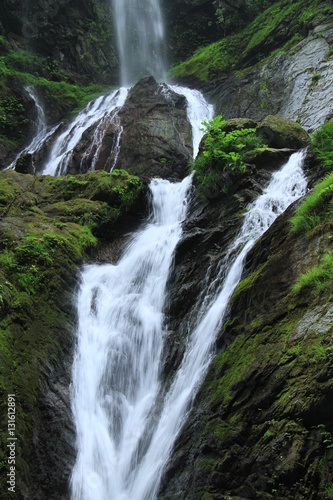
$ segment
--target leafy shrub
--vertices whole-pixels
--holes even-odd
[[[200,191],[206,194],[215,190],[215,186],[224,183],[222,191],[227,192],[229,188],[226,181],[226,177],[223,173],[229,174],[230,178],[242,175],[246,170],[245,160],[249,153],[263,146],[262,140],[260,136],[256,135],[256,129],[252,128],[246,128],[233,130],[228,132],[224,129],[227,122],[220,116],[216,116],[213,120],[203,123],[206,132],[203,149],[199,154],[194,163],[195,181]]]

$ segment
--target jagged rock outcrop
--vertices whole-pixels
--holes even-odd
[[[332,116],[333,110],[333,100],[330,83],[333,78],[333,61],[330,49],[333,43],[333,21],[331,16],[327,16],[325,23],[317,26],[313,29],[309,36],[288,51],[283,51],[257,66],[253,66],[249,68],[240,67],[241,72],[213,82],[206,88],[207,94],[216,104],[216,111],[222,114],[224,118],[245,117],[260,119],[268,114],[275,114],[300,123],[306,130],[311,131],[316,129],[326,120]]]
[[[102,128],[99,133],[102,137],[98,145],[91,146],[99,124],[95,124],[87,130],[74,150],[68,168],[68,173],[76,173],[88,170],[93,166],[95,170],[102,169],[109,170],[113,167],[124,169],[133,174],[143,177],[150,177],[157,176],[170,179],[180,179],[186,176],[188,171],[188,165],[192,157],[192,129],[187,117],[185,97],[174,92],[166,86],[157,83],[153,77],[146,77],[139,81],[134,87],[129,90],[125,103],[118,112],[113,114],[112,119],[103,121]]]
[[[192,156],[192,133],[191,126],[187,119],[186,108],[186,98],[174,92],[162,85],[157,84],[151,76],[140,81],[130,90],[125,103],[119,113],[119,117],[123,130],[120,142],[120,151],[117,162],[117,168],[123,168],[136,175],[152,176],[156,175],[167,178],[183,178],[187,173],[188,164]]]

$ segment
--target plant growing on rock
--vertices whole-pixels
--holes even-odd
[[[234,179],[246,172],[246,159],[251,152],[263,146],[262,140],[260,136],[256,134],[256,128],[246,128],[236,129],[229,131],[226,127],[227,122],[220,115],[207,122],[203,122],[205,134],[202,148],[193,166],[195,174],[195,180],[199,190],[207,196],[217,190],[224,192],[228,192]]]
[[[312,147],[316,156],[326,169],[330,171],[333,169],[333,120],[323,124],[321,128],[314,132],[312,139]]]

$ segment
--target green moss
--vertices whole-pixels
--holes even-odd
[[[231,70],[246,66],[250,63],[254,64],[278,51],[287,50],[294,44],[304,37],[310,25],[310,21],[323,10],[323,6],[313,9],[313,3],[305,0],[299,0],[295,2],[276,2],[258,14],[256,18],[245,26],[241,31],[237,32],[240,24],[236,23],[234,29],[224,39],[199,49],[187,60],[171,68],[170,77],[182,77],[193,76],[204,82],[228,74]]]
[[[16,393],[17,429],[17,464],[20,471],[25,470],[32,454],[31,443],[32,422],[39,419],[38,400],[41,371],[49,369],[55,359],[62,359],[71,341],[72,304],[70,293],[76,284],[77,266],[90,257],[99,240],[96,235],[105,237],[121,229],[121,225],[128,213],[137,209],[143,186],[139,179],[121,170],[111,174],[104,172],[93,172],[75,177],[59,178],[44,176],[21,175],[13,171],[1,171],[0,176],[0,378],[1,414],[6,414],[6,394]],[[6,425],[1,425],[0,442],[6,442]],[[6,486],[0,478],[0,486],[3,490]]]
[[[210,384],[210,398],[214,401],[226,404],[233,399],[233,386],[242,380],[247,377],[253,367],[257,365],[263,367],[267,361],[278,356],[276,346],[272,343],[266,342],[265,349],[260,347],[263,339],[267,337],[267,333],[257,333],[245,338],[245,335],[239,334],[234,341],[224,352],[217,355],[214,359],[212,366],[213,371],[219,374],[217,379]]]
[[[209,435],[213,435],[215,439],[219,442],[223,441],[225,445],[228,442],[232,442],[234,438],[238,435],[242,428],[242,424],[238,422],[235,423],[217,418],[210,421],[207,425],[205,429],[205,434]]]
[[[253,271],[253,272],[239,282],[239,283],[235,289],[232,296],[232,300],[234,300],[239,294],[253,286],[255,282],[258,278],[261,273],[268,263],[266,262]]]
[[[194,466],[199,469],[200,469],[200,472],[205,474],[209,474],[213,471],[217,464],[217,461],[213,459],[203,458],[205,459],[201,459],[195,462]]]

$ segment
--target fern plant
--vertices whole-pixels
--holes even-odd
[[[255,128],[245,128],[226,131],[226,126],[227,122],[219,115],[208,122],[203,122],[205,135],[202,149],[194,162],[195,181],[199,190],[205,194],[216,190],[216,185],[220,186],[221,190],[225,192],[229,190],[227,177],[233,178],[246,173],[246,158],[255,150],[263,146],[261,137],[257,135]]]

